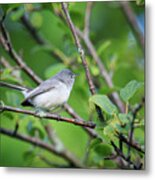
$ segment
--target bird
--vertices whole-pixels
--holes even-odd
[[[31,88],[23,87],[6,83],[4,82],[0,82],[0,86],[11,88],[18,90],[20,90],[23,94],[25,98],[24,99],[21,103],[22,106],[30,106],[35,107],[37,114],[38,112],[41,117],[41,112],[48,111],[52,111],[58,107],[62,106],[63,105],[68,101],[70,94],[72,90],[73,85],[75,81],[75,77],[78,75],[72,72],[72,71],[68,69],[64,69],[49,79],[46,80],[41,83],[40,85],[33,89]]]

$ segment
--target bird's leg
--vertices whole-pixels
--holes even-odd
[[[45,117],[46,115],[46,111],[38,107],[35,109],[35,114],[41,118]]]

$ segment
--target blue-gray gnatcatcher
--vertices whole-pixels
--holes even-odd
[[[0,86],[5,86],[19,90],[21,90],[23,93],[25,97],[25,99],[21,104],[24,106],[33,106],[37,109],[45,110],[49,110],[51,111],[57,107],[61,106],[62,105],[67,101],[69,97],[75,80],[76,74],[75,74],[71,71],[69,69],[65,69],[63,70],[54,76],[47,80],[42,82],[39,86],[34,89],[29,89],[27,88],[14,85],[9,85],[3,82],[0,82]]]

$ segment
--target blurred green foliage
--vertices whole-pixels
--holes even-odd
[[[53,122],[48,122],[55,130],[67,149],[77,156],[80,160],[85,162],[88,167],[101,168],[120,168],[114,159],[104,159],[113,154],[114,151],[110,143],[113,139],[117,145],[119,144],[116,135],[116,131],[128,136],[131,127],[132,115],[130,109],[134,108],[141,100],[144,95],[144,86],[142,86],[144,79],[144,54],[138,44],[133,34],[129,25],[122,12],[118,2],[94,2],[90,22],[90,38],[97,52],[108,71],[114,83],[114,88],[109,88],[100,74],[99,70],[89,52],[82,41],[86,54],[86,58],[97,89],[97,95],[91,96],[90,94],[83,67],[73,40],[72,35],[65,21],[59,16],[62,12],[60,3],[6,4],[0,5],[0,17],[4,12],[7,14],[5,22],[6,29],[8,30],[14,49],[22,56],[24,60],[34,71],[39,76],[43,79],[49,78],[64,68],[70,68],[76,73],[80,73],[76,80],[75,84],[68,103],[72,106],[79,115],[86,120],[93,120],[97,125],[96,130],[100,138],[90,139],[89,135],[80,127],[67,123]],[[40,157],[40,155],[45,157],[54,163],[60,164],[67,164],[64,160],[44,150],[21,141],[2,135],[1,136],[0,166],[19,166],[42,167],[50,167]],[[0,114],[0,118],[1,126],[13,130],[17,122],[19,123],[19,133],[35,136],[36,130],[39,137],[45,142],[49,143],[46,133],[40,121],[33,117],[14,113],[5,112]],[[19,69],[5,68],[1,65],[1,80],[30,87],[35,87],[35,83],[24,73]],[[74,2],[69,4],[69,11],[75,25],[82,29],[84,28],[86,2]],[[2,101],[9,105],[22,108],[20,103],[23,99],[22,95],[18,92],[9,89],[1,88],[0,91]],[[144,107],[137,114],[134,134],[134,138],[139,145],[144,149],[144,131],[145,127],[144,120]],[[38,34],[46,41],[46,45],[38,44],[33,38],[25,27],[21,20],[24,14],[26,15]],[[144,29],[144,10],[143,1],[138,1],[130,3],[136,14],[136,17],[143,33]],[[130,105],[130,108],[126,113],[120,113],[110,97],[110,93],[117,91],[120,96],[126,105]],[[102,127],[93,108],[94,105],[98,105],[102,110],[106,118],[106,123]],[[139,158],[142,163],[144,160],[144,155],[132,149],[131,157],[134,162]],[[16,65],[0,45],[0,56],[5,58],[14,68]],[[60,59],[56,58],[48,52],[52,50],[59,55]],[[127,152],[127,146],[124,144],[124,152]],[[60,113],[65,116],[70,116],[65,112]]]

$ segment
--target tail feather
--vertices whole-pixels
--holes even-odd
[[[4,82],[0,82],[0,87],[5,87],[17,90],[21,91],[24,95],[24,96],[28,95],[26,94],[32,90],[32,89],[25,87],[20,86],[11,84]],[[33,106],[31,102],[29,101],[31,100],[24,100],[21,104],[21,105],[26,106]]]
[[[33,106],[30,100],[28,99],[26,100],[25,100],[20,104],[23,106]]]

